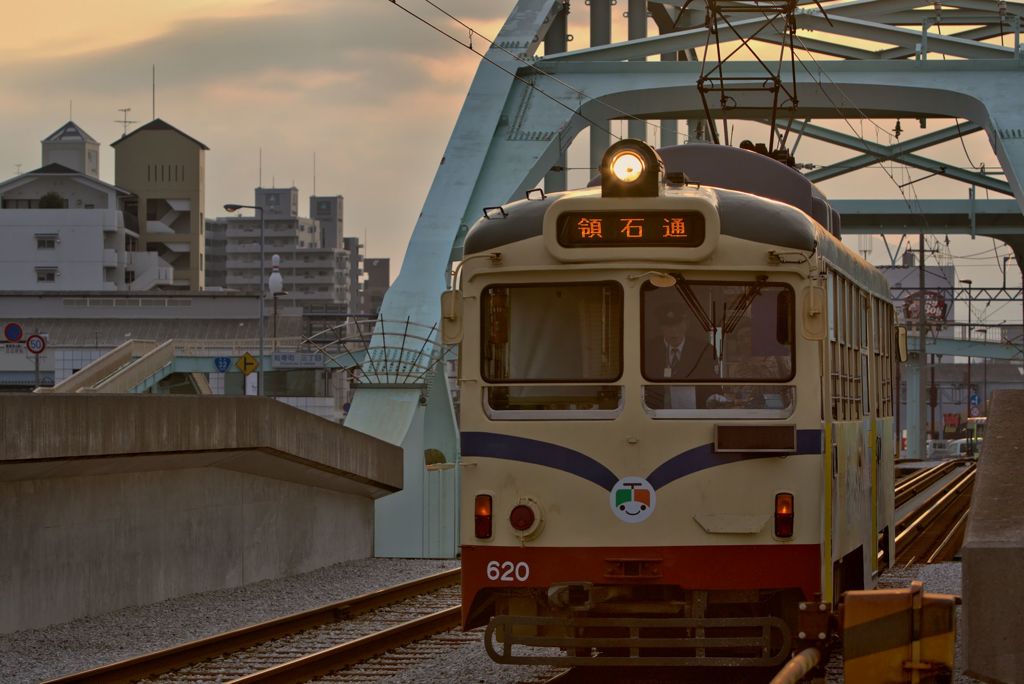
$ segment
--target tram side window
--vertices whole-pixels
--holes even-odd
[[[574,283],[495,286],[487,288],[482,295],[481,371],[484,382],[502,384],[497,388],[488,388],[488,406],[497,411],[575,410],[609,410],[620,406],[621,392],[618,387],[598,384],[574,385],[568,383],[609,383],[618,381],[622,372],[622,289],[617,283]]]

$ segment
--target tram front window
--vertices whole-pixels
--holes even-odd
[[[553,413],[570,412],[572,418],[610,418],[622,408],[621,387],[610,384],[618,381],[622,373],[622,344],[623,298],[621,286],[616,283],[574,283],[495,286],[487,288],[482,295],[481,370],[483,381],[501,386],[485,388],[485,409],[495,417],[532,418],[535,412],[545,412],[541,417],[554,418]]]
[[[642,374],[647,383],[644,388],[645,404],[659,417],[709,417],[708,411],[731,418],[739,409],[752,417],[786,417],[792,413],[795,389],[783,384],[794,377],[794,311],[792,290],[788,286],[763,282],[689,281],[677,274],[677,283],[671,288],[658,288],[646,283],[641,293],[642,331]]]

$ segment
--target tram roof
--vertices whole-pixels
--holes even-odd
[[[850,277],[877,296],[888,298],[888,284],[884,277],[862,257],[851,250],[816,221],[799,209],[782,202],[735,190],[708,187],[717,197],[722,234],[780,248],[820,253]],[[510,244],[542,235],[544,214],[554,201],[569,193],[553,193],[541,199],[524,199],[504,205],[504,217],[482,218],[471,227],[464,241],[463,250],[465,255],[485,252]]]

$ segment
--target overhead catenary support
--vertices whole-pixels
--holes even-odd
[[[630,41],[647,37],[647,21],[648,17],[646,0],[629,0],[628,19],[628,36]],[[646,123],[642,120],[634,118],[629,120],[627,125],[628,137],[641,140],[646,140]],[[637,57],[633,61],[645,61],[646,57]]]
[[[589,164],[591,175],[596,174],[605,152],[611,143],[610,126],[607,112],[593,112],[593,123],[590,128],[590,145]],[[608,45],[611,41],[611,0],[590,0],[590,43],[592,47]]]
[[[552,21],[544,40],[544,48],[545,56],[565,52],[568,48],[568,0],[566,0],[562,8]],[[546,192],[552,193],[566,190],[568,186],[568,165],[566,152],[563,150],[550,171],[545,175],[544,184]]]

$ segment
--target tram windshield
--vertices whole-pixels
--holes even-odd
[[[642,290],[642,373],[648,384],[644,386],[644,403],[656,418],[787,418],[795,408],[795,387],[783,384],[794,377],[794,311],[792,290],[787,285],[767,283],[764,278],[751,282],[713,281],[688,281],[680,274],[673,274],[676,281],[671,287],[658,288],[648,282]]]
[[[794,376],[794,311],[792,290],[786,285],[768,283],[762,280],[751,282],[727,282],[689,281],[674,273],[678,282],[672,287],[659,288],[647,282],[642,291],[642,368],[645,379],[652,382],[785,382]]]
[[[616,283],[580,283],[576,284],[537,284],[488,287],[482,296],[482,377],[487,383],[567,382],[615,382],[622,374],[622,344],[623,298],[621,286]]]

